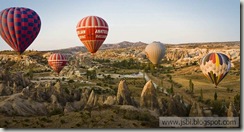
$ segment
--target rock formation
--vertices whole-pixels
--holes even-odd
[[[19,93],[18,92],[18,91],[15,81],[13,84],[13,94]]]
[[[168,105],[168,114],[170,115],[174,115],[179,116],[181,117],[186,116],[188,115],[188,111],[186,105],[185,106],[184,101],[182,101],[180,96],[178,95],[173,95],[175,96],[171,96],[169,101],[167,105]]]
[[[5,85],[5,84],[1,82],[0,85],[0,95],[4,95]]]
[[[18,115],[22,116],[39,115],[46,115],[48,113],[46,107],[44,103],[41,103],[30,100],[23,98],[22,97],[21,93],[17,93],[17,94],[12,95],[8,98],[0,102],[0,113],[4,113],[8,115]]]
[[[106,100],[104,101],[104,105],[114,105],[116,102],[116,96],[108,96]]]
[[[167,115],[168,111],[167,108],[168,110],[168,102],[165,98],[161,98],[158,102],[159,102],[160,111],[160,115],[163,115],[161,116],[166,115]]]
[[[12,94],[12,90],[11,87],[7,86],[6,85],[4,82],[0,82],[0,96],[3,95],[1,96],[11,95]]]
[[[195,102],[194,102],[190,110],[189,117],[203,117],[204,115],[203,109],[200,105],[199,103]]]
[[[27,87],[22,89],[21,95],[28,98],[30,95],[30,91],[28,85]]]
[[[232,102],[230,102],[229,107],[227,111],[227,117],[237,117],[238,115],[236,110],[235,107]]]
[[[151,80],[149,80],[145,85],[142,91],[140,101],[140,107],[143,108],[147,108],[152,110],[160,108],[159,107],[156,93],[156,90]]]
[[[97,100],[98,100],[97,96],[93,90],[91,91],[93,92],[91,92],[85,107],[86,110],[86,108],[89,109],[96,106],[97,104]]]
[[[117,97],[117,103],[120,105],[132,105],[133,103],[131,97],[131,93],[126,83],[126,80],[121,80],[118,86]]]
[[[63,90],[61,86],[61,82],[59,81],[54,85],[56,92],[57,90],[58,94],[62,94],[63,92]]]
[[[73,100],[78,101],[79,101],[81,97],[81,93],[80,89],[76,89],[71,91],[71,96],[73,96]]]

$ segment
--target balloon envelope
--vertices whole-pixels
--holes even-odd
[[[16,51],[21,54],[22,53],[28,48],[35,39],[39,33],[41,26],[41,22],[40,18],[36,12],[30,9],[21,7],[12,7],[10,8],[4,9],[4,10],[0,12],[0,34],[1,36],[10,47]]]
[[[219,53],[209,53],[202,58],[200,62],[200,67],[203,73],[208,79],[212,81],[213,85],[214,83],[217,88],[217,86],[223,79],[227,74],[229,71],[231,67],[231,63],[229,59],[225,54]]]
[[[79,21],[76,27],[76,29],[78,36],[81,41],[85,46],[88,50],[88,51],[92,53],[96,53],[105,40],[107,36],[109,28],[108,29],[108,25],[105,20],[97,16],[88,16]]]
[[[66,64],[67,62],[66,57],[59,53],[55,53],[53,54],[49,57],[48,62],[49,66],[56,72],[59,74],[60,72]]]
[[[156,64],[160,64],[159,63],[164,56],[166,51],[166,48],[163,43],[159,42],[154,42],[146,46],[145,51],[148,58],[152,63],[156,65]]]

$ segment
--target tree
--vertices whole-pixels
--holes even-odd
[[[163,84],[163,77],[160,81],[161,88],[162,87],[163,87],[164,82]]]
[[[218,100],[217,99],[218,96],[216,91],[215,90],[214,96],[214,100]]]
[[[87,80],[90,79],[90,80],[95,79],[96,79],[96,70],[87,70]]]
[[[240,94],[237,93],[234,97],[234,104],[237,111],[241,110],[240,109]]]
[[[203,94],[202,89],[201,87],[200,94],[200,98],[202,102],[203,99]]]
[[[230,88],[228,86],[227,89],[226,89],[228,93],[230,92]]]
[[[173,82],[172,84],[171,82],[171,87],[170,91],[173,96],[174,93]]]
[[[192,81],[190,78],[189,83],[189,89],[191,92]]]
[[[150,71],[152,73],[154,73],[155,69],[154,65],[151,63],[149,63]]]
[[[33,69],[29,69],[27,75],[31,78],[29,79],[33,79],[34,73],[33,74]]]
[[[192,93],[193,95],[194,91],[194,84],[190,78],[189,83],[189,87],[190,93]]]
[[[171,83],[172,81],[172,76],[170,74],[169,79]]]

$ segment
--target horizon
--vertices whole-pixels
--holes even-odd
[[[199,42],[183,43],[164,43],[162,44],[169,45],[180,45],[195,44],[203,44],[218,43],[232,43],[239,42],[240,45],[240,41],[217,41],[213,42],[213,41],[211,42]],[[57,49],[40,50],[32,49],[26,49],[26,51],[34,51],[43,52],[48,51],[63,50],[72,48],[81,47],[87,48],[83,45],[73,45],[75,46],[61,48]],[[105,43],[102,45],[114,45],[119,44],[124,42],[135,43],[144,43],[148,45],[149,44],[151,43],[147,43],[140,41],[135,42],[127,41],[120,41],[122,42],[112,43]],[[1,53],[1,51],[5,51],[16,52],[12,49],[7,49],[5,50],[0,50]]]
[[[151,43],[154,41],[159,41],[168,44],[196,43],[215,42],[240,41],[240,1],[218,0],[205,0],[200,1],[186,0],[182,1],[178,0],[169,1],[147,1],[139,2],[138,0],[130,1],[108,1],[100,2],[96,0],[94,1],[76,1],[68,2],[67,0],[57,1],[48,1],[48,6],[45,2],[19,1],[10,0],[7,2],[0,4],[0,11],[10,7],[26,7],[32,9],[37,12],[41,19],[41,29],[39,34],[32,44],[26,50],[36,50],[40,51],[60,49],[78,46],[84,46],[77,36],[75,28],[79,20],[88,15],[95,15],[103,18],[108,23],[109,27],[108,35],[103,44],[115,44],[123,41]],[[1,38],[0,41],[0,51],[5,50],[12,50],[8,44]]]

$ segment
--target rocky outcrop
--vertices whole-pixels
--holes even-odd
[[[120,105],[133,105],[133,102],[131,98],[131,93],[126,83],[126,80],[121,80],[118,86],[117,97],[117,103]]]
[[[90,109],[95,108],[103,102],[101,97],[96,94],[93,90],[90,93],[90,89],[84,88],[86,89],[79,90],[75,90],[71,91],[71,95],[68,96],[72,97],[72,101],[67,101],[64,107],[64,113],[86,109],[92,110]]]
[[[54,85],[56,92],[57,90],[58,94],[62,94],[63,92],[63,90],[61,86],[61,82],[59,81]]]
[[[21,93],[21,95],[27,98],[30,96],[30,92],[29,87],[26,87],[25,89],[24,87]]]
[[[89,97],[89,93],[90,93],[88,89],[82,89],[81,92],[81,96],[79,101],[81,102],[85,102],[84,103],[85,106],[87,102]]]
[[[30,100],[27,99],[22,97],[21,93],[16,94],[10,96],[10,97],[0,102],[0,113],[4,113],[8,115],[18,115],[23,116],[40,115],[46,115],[48,112],[44,103],[37,102]]]
[[[159,112],[161,113],[159,114],[163,116],[168,114],[168,102],[165,98],[161,98],[158,102],[159,102],[159,106],[160,110]]]
[[[233,62],[239,62],[239,55],[240,51],[238,47],[239,43],[240,42],[233,42],[235,43],[231,49],[231,51],[228,46],[226,47],[223,46],[226,44],[222,43],[218,43],[218,42],[214,44],[203,44],[205,43],[200,44],[200,43],[196,45],[192,44],[186,45],[173,45],[167,48],[167,52],[165,56],[165,59],[168,61],[173,61],[174,63],[174,67],[181,67],[189,65],[196,65],[203,56],[209,53],[213,52],[220,51],[228,56],[232,61]],[[233,65],[231,65],[231,67],[236,67]]]
[[[15,82],[14,81],[13,88],[13,94],[19,93],[18,92],[18,90]]]
[[[108,96],[106,100],[104,101],[104,105],[111,105],[109,106],[116,104],[116,96]]]
[[[24,77],[24,74],[19,72],[15,73],[10,73],[8,69],[6,69],[2,71],[1,70],[0,68],[0,82],[1,82],[0,84],[4,84],[1,86],[0,87],[0,95],[9,95],[21,92],[23,88],[28,87],[26,86],[31,86],[32,84],[30,80],[28,78]]]
[[[81,97],[81,93],[80,89],[76,89],[71,91],[71,96],[72,96],[74,101],[79,101]]]
[[[0,83],[0,95],[4,95],[5,93],[4,92],[5,88],[5,84],[4,83]]]
[[[229,107],[227,111],[227,117],[237,117],[238,115],[237,111],[236,111],[235,107],[232,102],[230,102]]]
[[[152,110],[157,109],[159,109],[158,101],[157,99],[156,90],[151,80],[149,80],[145,85],[142,91],[140,101],[140,107],[143,108],[147,108]]]
[[[199,103],[195,102],[194,102],[190,110],[189,116],[192,117],[203,117],[204,116],[204,112],[202,107],[201,107]]]
[[[91,92],[85,107],[85,109],[90,109],[96,106],[97,104],[98,97],[97,96],[93,90],[91,91],[93,92]]]
[[[12,93],[12,88],[8,86],[6,86],[6,84],[2,82],[2,84],[0,81],[0,96],[3,95],[1,96],[11,95]]]
[[[181,116],[180,117],[186,116],[188,115],[188,111],[186,106],[183,101],[179,95],[173,95],[175,96],[171,96],[169,101],[167,105],[168,105],[168,114],[171,115]]]

